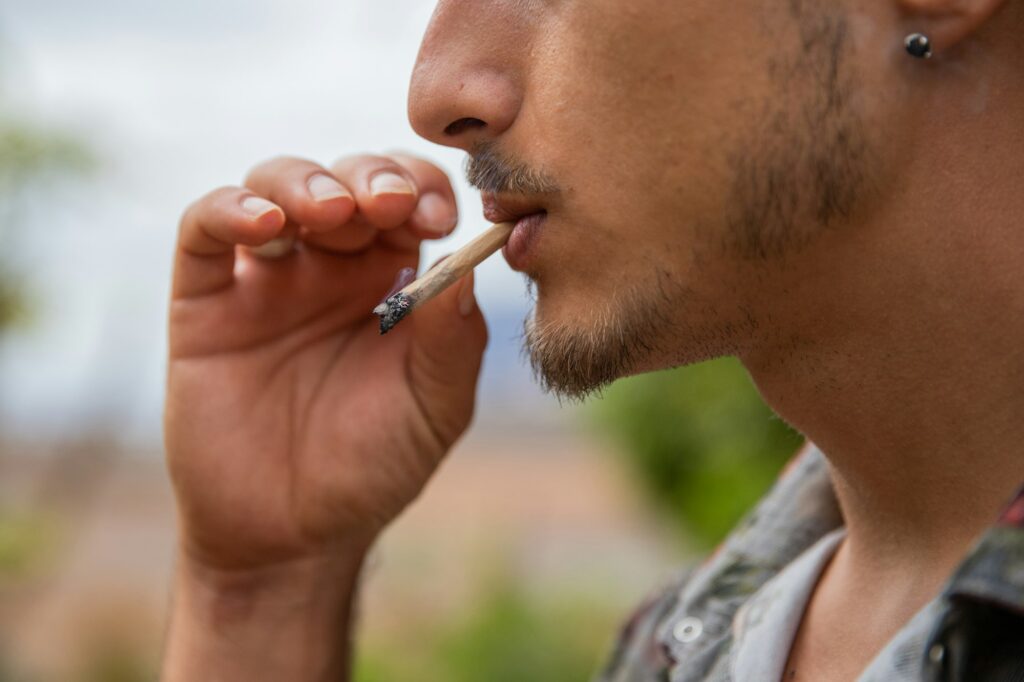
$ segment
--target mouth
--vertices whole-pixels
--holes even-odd
[[[507,243],[502,250],[503,255],[512,269],[521,272],[526,272],[535,253],[547,215],[547,209],[535,199],[522,195],[483,193],[484,218],[494,223],[515,222],[515,227]]]
[[[547,213],[544,205],[537,200],[525,195],[505,194],[498,194],[486,192],[482,196],[484,217],[492,223],[509,222],[516,222],[522,218],[541,213]]]

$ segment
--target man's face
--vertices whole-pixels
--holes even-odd
[[[516,261],[536,286],[536,307],[527,325],[527,344],[536,369],[549,388],[577,397],[623,375],[744,352],[764,338],[770,316],[785,305],[783,282],[826,231],[839,230],[869,203],[885,165],[871,120],[880,115],[878,102],[865,100],[865,74],[885,71],[861,57],[883,17],[853,11],[848,3],[816,1],[722,3],[718,0],[441,0],[424,41],[410,92],[410,117],[417,132],[433,141],[462,148],[475,157],[469,173],[492,204],[492,216],[506,218],[543,209],[547,214]]]

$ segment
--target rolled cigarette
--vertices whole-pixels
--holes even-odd
[[[385,334],[416,308],[437,296],[501,248],[508,241],[515,224],[510,222],[496,224],[404,288],[389,297],[372,311],[380,317],[380,334]]]

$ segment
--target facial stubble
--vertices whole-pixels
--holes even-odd
[[[737,134],[728,156],[731,180],[724,216],[717,231],[721,245],[719,256],[743,267],[760,267],[806,248],[824,229],[844,223],[866,190],[868,146],[863,122],[849,102],[856,88],[845,56],[849,48],[848,26],[842,11],[835,9],[797,15],[801,49],[787,61],[778,60],[768,64],[778,94],[752,110],[770,113],[751,122],[746,134]],[[748,342],[760,325],[749,311],[694,300],[694,291],[664,271],[653,271],[635,279],[637,286],[618,288],[608,297],[591,299],[584,310],[574,311],[577,319],[547,318],[533,312],[524,324],[524,351],[542,388],[562,398],[581,401],[621,377],[658,366],[669,367],[733,353]],[[513,186],[512,177],[525,177],[522,165],[508,164],[509,173],[502,173],[501,158],[491,155],[480,169],[492,186]],[[531,283],[542,296],[544,284]]]

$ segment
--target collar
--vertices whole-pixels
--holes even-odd
[[[982,601],[1024,615],[1024,486],[1022,486],[1007,506],[995,524],[984,533],[955,572],[946,587],[945,595]]]
[[[842,523],[827,464],[821,452],[809,443],[787,465],[771,490],[690,577],[677,593],[674,606],[656,634],[662,651],[672,664],[682,661],[694,662],[707,658],[714,658],[719,647],[728,640],[736,611],[764,584],[825,535],[839,527]],[[672,680],[697,679],[701,665],[695,662],[688,671],[678,670]]]

